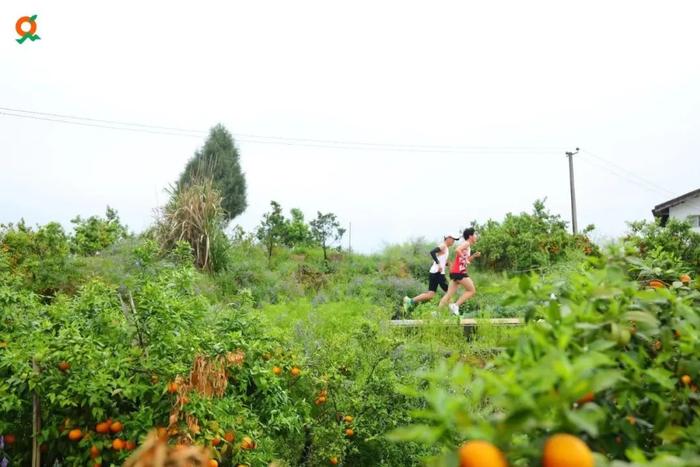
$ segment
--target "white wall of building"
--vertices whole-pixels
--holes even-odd
[[[695,197],[685,200],[681,203],[669,209],[669,217],[681,220],[687,220],[688,216],[700,216],[700,195],[696,195]],[[697,217],[692,221],[695,231],[700,232],[700,227],[698,218]]]

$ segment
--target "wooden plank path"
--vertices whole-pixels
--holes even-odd
[[[482,319],[464,318],[459,320],[459,326],[467,328],[471,328],[486,324],[494,326],[519,326],[523,324],[523,320],[519,318],[504,318]],[[397,327],[418,327],[426,325],[437,325],[452,326],[457,324],[457,320],[423,320],[418,319],[414,320],[393,320],[389,321],[389,325]]]

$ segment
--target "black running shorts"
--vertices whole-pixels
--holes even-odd
[[[430,273],[429,278],[429,291],[436,292],[439,285],[443,290],[443,291],[447,291],[448,285],[444,274],[440,273]]]
[[[468,273],[464,272],[466,273],[450,273],[450,278],[455,281],[460,281],[465,278],[467,278],[469,277]]]

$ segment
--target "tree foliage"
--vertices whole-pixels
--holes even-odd
[[[311,233],[314,240],[323,248],[324,260],[327,260],[327,249],[337,242],[341,240],[345,232],[345,229],[341,227],[335,214],[331,213],[326,213],[324,214],[319,211],[316,218],[310,222]]]
[[[273,252],[275,246],[283,241],[286,230],[286,220],[282,212],[281,205],[275,201],[271,201],[271,211],[264,214],[261,222],[256,231],[256,236],[261,243],[265,246],[267,253],[268,261],[271,260]]]
[[[247,206],[246,195],[246,181],[240,165],[238,149],[230,132],[223,125],[219,124],[211,129],[207,140],[202,148],[196,152],[193,158],[189,161],[180,177],[177,189],[182,189],[204,178],[212,179],[215,187],[222,197],[221,205],[224,211],[223,220],[229,221],[245,211]]]
[[[565,259],[570,252],[579,251],[588,255],[597,253],[597,248],[590,241],[585,234],[594,228],[590,225],[582,235],[574,236],[567,231],[567,223],[558,215],[552,214],[547,210],[543,201],[537,200],[534,204],[532,213],[523,213],[516,215],[508,213],[502,223],[490,219],[482,225],[474,224],[480,235],[478,249],[483,253],[479,261],[487,268],[499,271],[526,271],[549,266]]]
[[[128,235],[127,227],[121,224],[117,211],[107,206],[104,219],[98,216],[91,216],[87,219],[82,219],[79,215],[70,221],[74,224],[74,231],[71,241],[71,250],[77,254],[86,255],[93,255],[98,253]]]

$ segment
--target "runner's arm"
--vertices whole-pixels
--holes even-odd
[[[438,254],[441,250],[441,248],[439,247],[437,247],[430,251],[430,255],[435,263],[439,265],[439,262],[437,256],[437,252]]]

